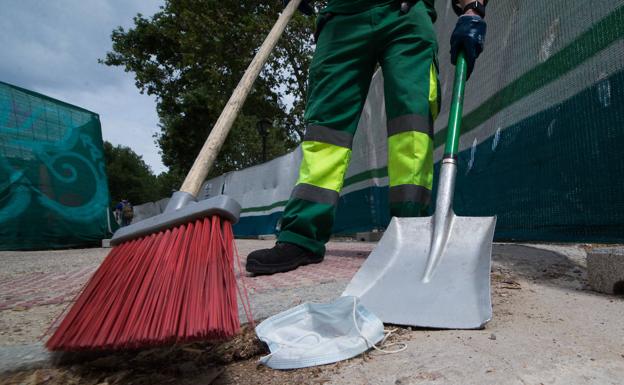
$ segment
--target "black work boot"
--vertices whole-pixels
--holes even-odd
[[[316,255],[309,251],[296,245],[288,243],[277,243],[272,249],[263,249],[254,251],[248,255],[246,265],[246,270],[251,273],[256,274],[271,274],[293,270],[300,266],[314,263],[318,263],[323,260],[323,256]]]

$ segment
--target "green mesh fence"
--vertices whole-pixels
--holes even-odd
[[[624,1],[598,0],[590,3],[551,0],[546,2],[490,2],[486,48],[467,87],[464,123],[462,129],[455,208],[460,215],[498,215],[495,239],[505,240],[595,242],[624,242],[624,164],[620,151],[624,143]],[[443,16],[437,30],[442,47],[446,47],[454,17],[440,8]],[[441,75],[446,106],[450,97],[452,69],[446,66]],[[436,145],[442,145],[445,136],[447,114],[442,114],[436,125]],[[448,60],[447,49],[441,49],[441,63]]]
[[[97,114],[29,91],[0,82],[0,250],[23,250],[77,247],[97,244],[112,231],[108,208],[109,198],[103,151],[100,122]]]

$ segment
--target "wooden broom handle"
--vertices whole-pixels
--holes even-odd
[[[242,106],[262,68],[278,41],[285,28],[300,4],[301,0],[291,0],[283,11],[244,74],[222,112],[184,181],[180,190],[191,194],[197,197],[203,183],[212,167],[217,156]]]

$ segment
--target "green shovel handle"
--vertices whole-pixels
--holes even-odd
[[[455,157],[457,154],[460,132],[463,108],[464,93],[467,73],[467,64],[463,52],[460,51],[457,58],[453,91],[448,122],[447,135],[444,157],[445,158]]]

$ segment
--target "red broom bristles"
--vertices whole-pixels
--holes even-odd
[[[229,338],[236,334],[240,329],[236,293],[236,279],[234,271],[234,241],[231,223],[213,216],[124,243],[114,248],[91,279],[46,345],[49,350],[127,349],[202,339],[212,340]],[[243,309],[248,310],[248,303]]]

